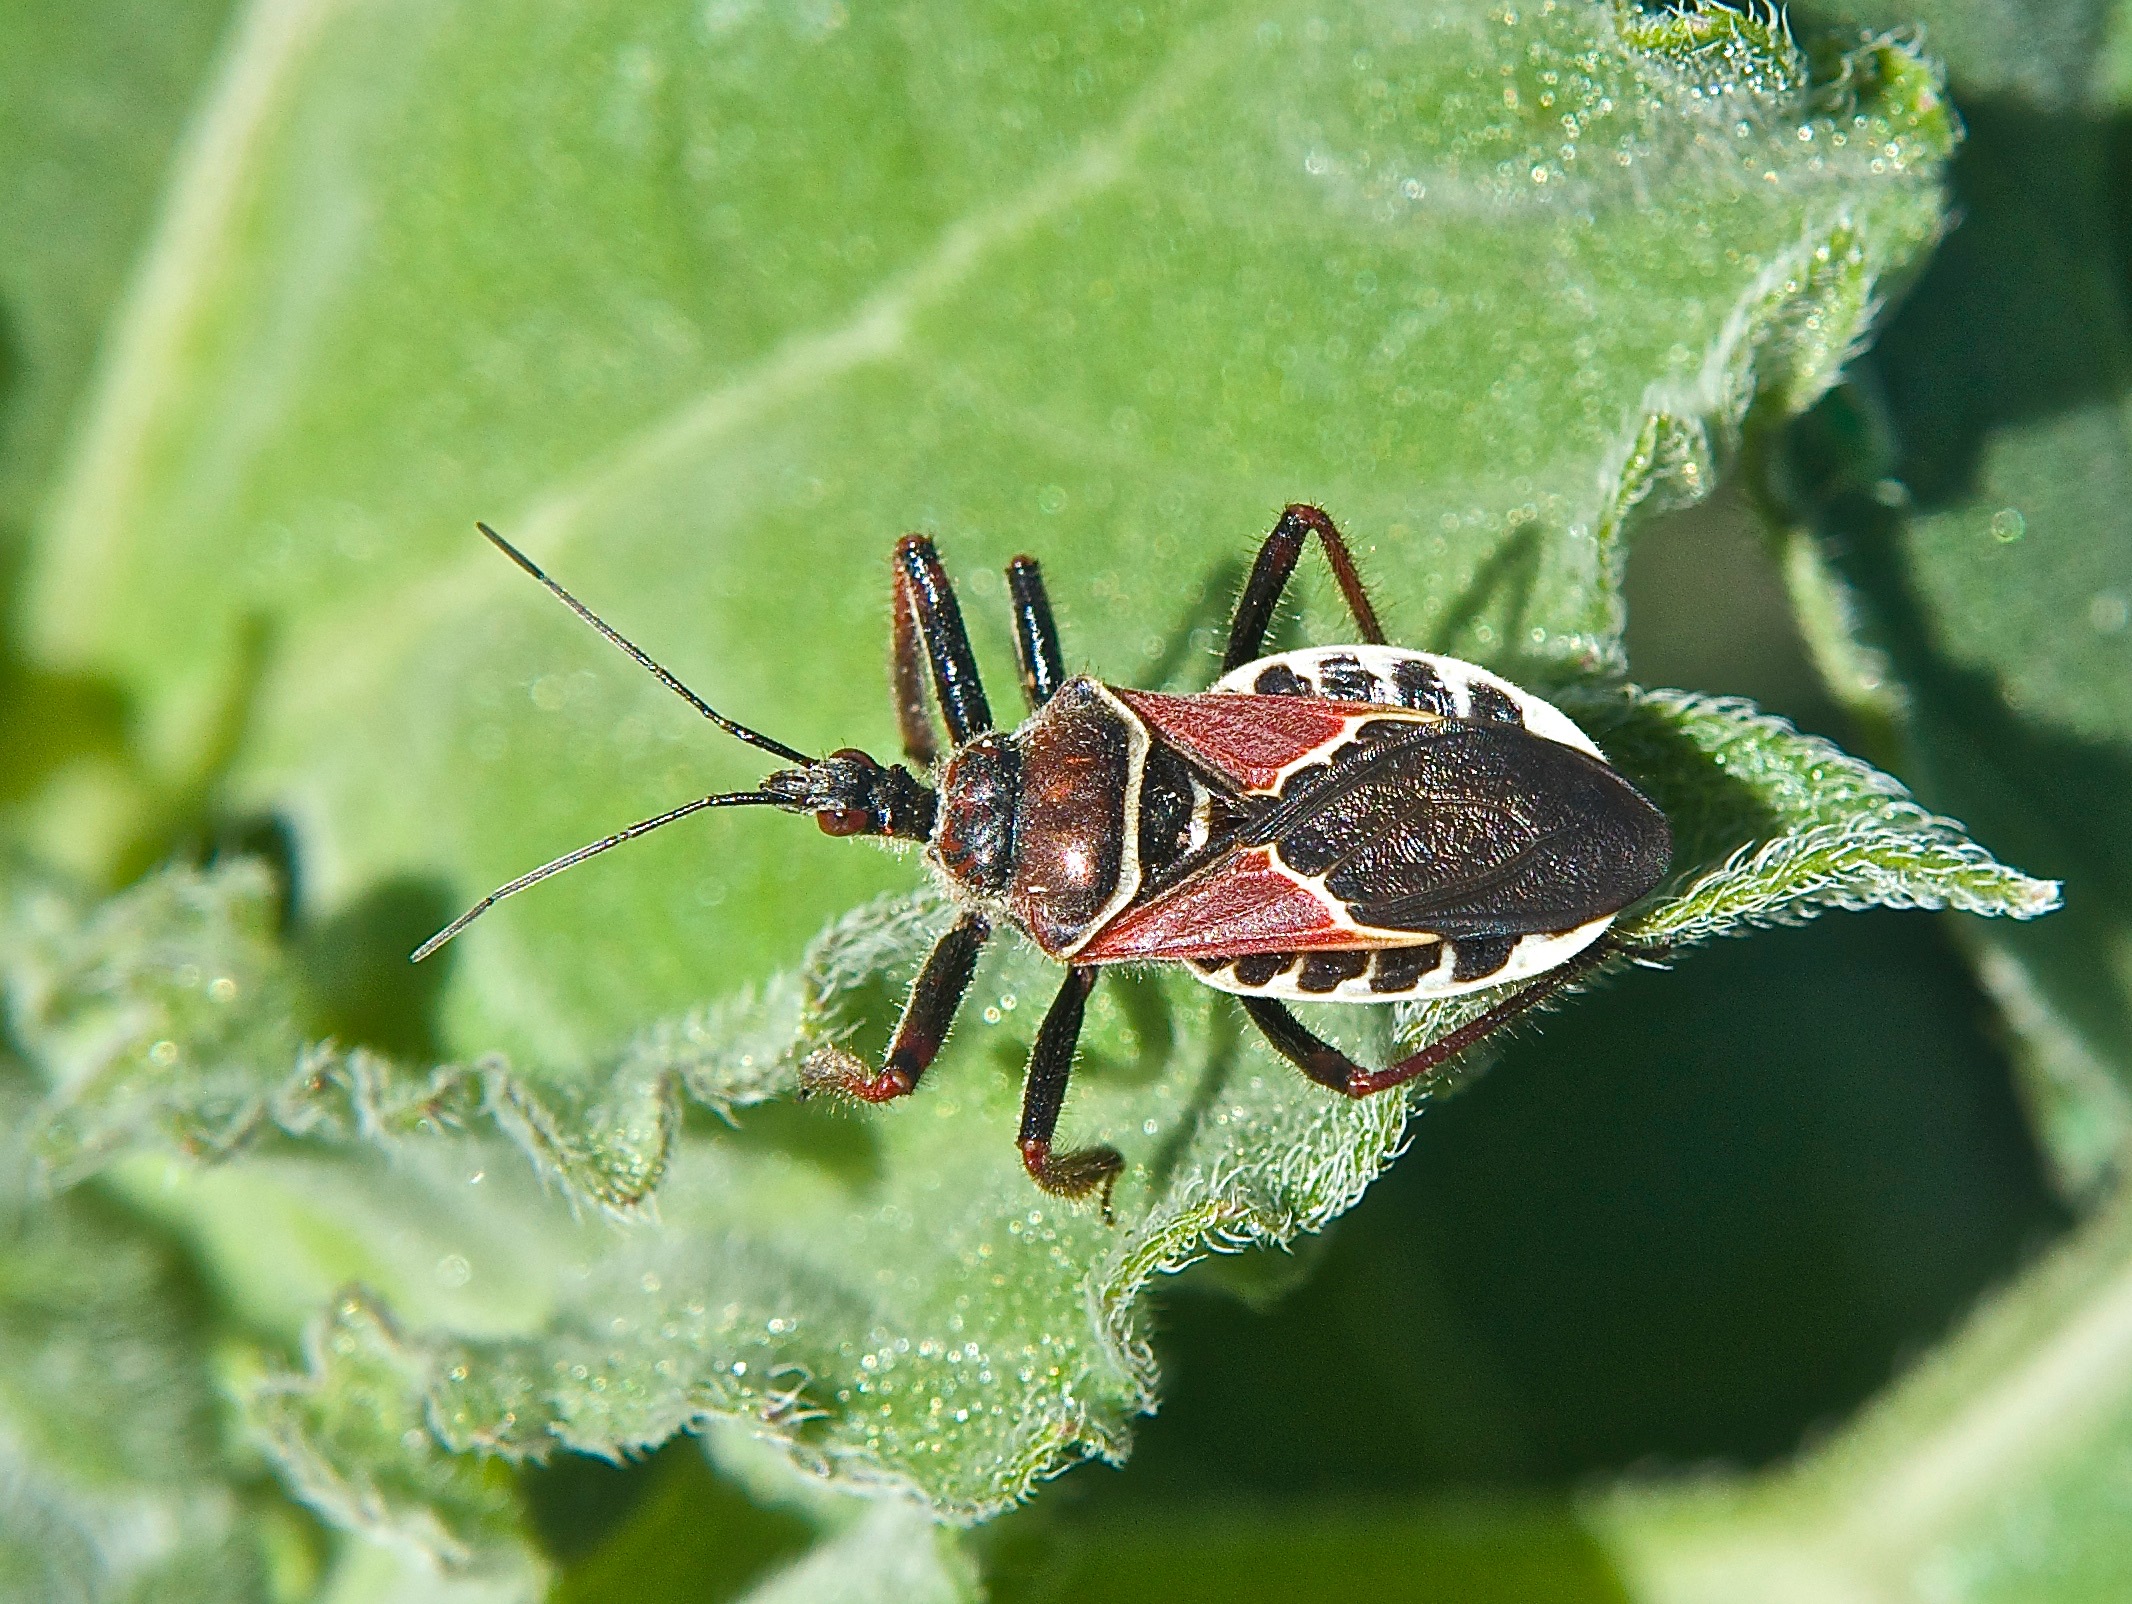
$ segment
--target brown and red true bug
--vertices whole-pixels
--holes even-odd
[[[927,956],[877,1071],[845,1056],[821,1078],[870,1103],[909,1094],[937,1055],[993,929],[1011,925],[1069,971],[1035,1038],[1018,1142],[1028,1172],[1045,1191],[1072,1197],[1110,1189],[1124,1162],[1109,1145],[1055,1152],[1052,1144],[1089,995],[1103,965],[1173,961],[1239,1000],[1271,1045],[1320,1085],[1356,1098],[1400,1085],[1449,1060],[1603,960],[1614,916],[1660,884],[1672,854],[1668,821],[1559,709],[1471,663],[1387,645],[1341,534],[1319,508],[1291,505],[1263,543],[1233,619],[1221,675],[1204,694],[1166,695],[1067,677],[1038,563],[1020,556],[1007,569],[1026,720],[1010,733],[996,732],[953,590],[929,538],[911,534],[894,548],[892,679],[904,751],[920,774],[849,748],[814,759],[719,714],[484,524],[480,532],[592,626],[722,729],[789,762],[753,791],[703,796],[568,854],[495,890],[414,953],[423,959],[501,899],[605,850],[705,808],[760,804],[813,815],[826,834],[917,841],[961,915]],[[1359,1003],[1438,998],[1509,984],[1520,988],[1473,1020],[1384,1069],[1364,1068],[1302,1026],[1282,1000]],[[1274,609],[1310,536],[1318,537],[1364,643],[1259,656]],[[927,679],[952,743],[943,753],[926,710]]]

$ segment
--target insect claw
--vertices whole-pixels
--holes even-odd
[[[908,1094],[914,1086],[913,1077],[900,1066],[891,1065],[875,1071],[846,1049],[827,1045],[812,1052],[800,1067],[800,1097],[826,1092],[868,1103],[886,1102]]]
[[[1049,1141],[1033,1138],[1020,1142],[1025,1167],[1036,1184],[1047,1193],[1069,1199],[1080,1199],[1101,1187],[1100,1208],[1106,1224],[1115,1224],[1110,1199],[1124,1166],[1122,1154],[1105,1144],[1053,1154]]]
[[[799,1065],[797,1097],[803,1101],[821,1093],[837,1091],[848,1078],[864,1077],[866,1070],[862,1062],[843,1048],[835,1046],[822,1046],[810,1053]]]

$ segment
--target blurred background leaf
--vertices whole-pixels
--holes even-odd
[[[33,1202],[24,1195],[25,1177],[10,1163],[0,1201],[0,1597],[62,1601],[126,1598],[242,1603],[268,1598],[270,1577],[299,1582],[315,1571],[316,1534],[261,1485],[258,1464],[234,1465],[222,1444],[208,1313],[201,1289],[176,1245],[155,1240],[106,1200],[85,1194]],[[9,1104],[20,1104],[20,1071],[10,1064],[5,1092]]]
[[[1989,845],[2080,887],[2048,929],[1971,931],[1985,979],[2019,1033],[2030,1095],[2065,1185],[2083,1191],[2110,1177],[2132,1137],[2132,789],[2132,527],[2124,512],[2132,474],[2125,392],[2132,356],[2127,298],[2125,102],[2132,89],[2132,39],[2122,7],[2088,3],[2028,10],[1958,7],[1926,22],[1948,61],[1969,133],[1954,167],[1961,221],[1868,357],[1797,433],[1774,485],[1776,518],[1793,523],[1791,566],[1835,690],[1865,716],[1867,737],[1916,784],[1927,802],[1971,821]],[[2002,48],[2009,26],[2033,35],[2018,51]]]
[[[2089,1221],[1860,1421],[1793,1471],[1685,1495],[1650,1491],[1620,1500],[1607,1514],[1640,1594],[1665,1599],[2055,1600],[2118,1597],[2132,1584],[2123,1403],[2132,1386],[2124,1191],[2131,1063],[2126,774],[2132,759],[2132,639],[2125,623],[2132,559],[2125,481],[2127,12],[2120,4],[1814,8],[1879,27],[1918,16],[1947,64],[1968,135],[1953,169],[1959,224],[1873,348],[1772,457],[1770,479],[1754,486],[1815,659],[1862,742],[1914,782],[1927,804],[1959,811],[1989,845],[2079,886],[2051,931],[1960,926],[1959,938],[2000,1012],[2057,1188],[2089,1209]]]
[[[0,193],[0,454],[0,596],[15,615],[30,535],[86,401],[94,359],[155,220],[166,173],[185,121],[212,78],[215,49],[232,8],[228,0],[175,0],[169,5],[106,0],[83,6],[26,0],[8,11],[8,49],[0,66],[0,148],[9,178]],[[111,683],[29,660],[19,651],[11,629],[0,659],[0,806],[9,810],[57,769],[124,767],[125,701]]]

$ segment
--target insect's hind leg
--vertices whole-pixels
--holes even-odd
[[[953,744],[958,747],[993,728],[991,714],[953,587],[930,539],[913,533],[898,541],[893,560],[892,676],[897,717],[906,754],[916,763],[929,766],[939,755],[939,746],[925,709],[924,690],[929,668],[932,687]]]
[[[1312,505],[1294,504],[1286,508],[1261,547],[1236,609],[1223,664],[1224,673],[1260,657],[1275,606],[1292,576],[1307,539],[1314,533],[1319,539],[1349,609],[1365,642],[1382,644],[1385,638],[1343,536],[1326,513]]]
[[[1051,1149],[1084,1019],[1086,1001],[1099,972],[1095,967],[1071,968],[1040,1028],[1029,1064],[1018,1143],[1028,1172],[1039,1187],[1057,1196],[1081,1197],[1101,1187],[1103,1214],[1110,1217],[1110,1197],[1125,1160],[1115,1149],[1103,1144],[1055,1154]]]
[[[1058,634],[1038,562],[1025,555],[1013,558],[1006,571],[1011,600],[1018,665],[1025,699],[1032,712],[1041,709],[1056,693],[1065,678]]]
[[[1604,937],[1555,970],[1547,972],[1479,1016],[1401,1060],[1377,1071],[1365,1068],[1303,1026],[1283,1004],[1270,998],[1242,996],[1238,1000],[1271,1045],[1318,1084],[1357,1099],[1407,1083],[1441,1066],[1626,948]]]
[[[811,1087],[836,1091],[869,1102],[884,1102],[910,1093],[937,1056],[969,986],[990,927],[980,915],[966,912],[935,944],[912,987],[881,1068],[870,1072],[861,1061],[840,1050],[827,1050],[810,1059],[806,1075]]]

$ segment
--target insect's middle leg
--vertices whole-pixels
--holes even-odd
[[[871,1072],[849,1055],[827,1055],[828,1067],[814,1071],[816,1082],[868,1102],[884,1102],[909,1093],[937,1056],[975,972],[982,945],[991,932],[988,923],[978,914],[965,913],[935,944],[913,985],[881,1068]]]
[[[1375,1071],[1359,1064],[1303,1026],[1283,1004],[1267,997],[1241,996],[1238,1000],[1271,1045],[1318,1084],[1351,1097],[1364,1097],[1419,1078],[1473,1046],[1622,949],[1604,937],[1560,967],[1542,975],[1484,1013],[1405,1058]]]
[[[1264,541],[1238,603],[1223,664],[1224,673],[1260,657],[1276,605],[1294,571],[1309,535],[1316,534],[1364,641],[1381,645],[1386,640],[1342,535],[1327,514],[1312,505],[1289,505]]]
[[[1103,1144],[1054,1154],[1052,1144],[1084,1018],[1086,1001],[1099,971],[1093,967],[1071,968],[1039,1030],[1028,1069],[1019,1144],[1027,1170],[1038,1186],[1056,1195],[1079,1198],[1100,1187],[1104,1212],[1108,1218],[1111,1192],[1125,1161],[1115,1149]]]
[[[928,667],[934,693],[953,745],[960,746],[993,728],[991,714],[953,588],[930,538],[914,533],[897,542],[893,563],[892,673],[897,715],[906,753],[918,764],[930,764],[938,755],[938,745],[924,707],[924,688]]]

